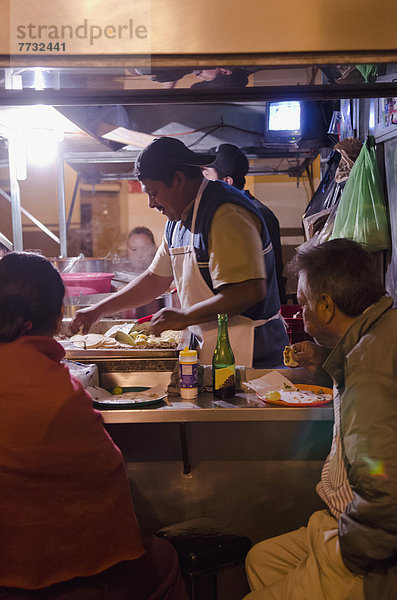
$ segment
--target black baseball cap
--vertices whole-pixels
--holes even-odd
[[[162,137],[156,139],[141,151],[136,161],[135,170],[138,179],[155,179],[162,176],[165,171],[169,171],[180,166],[207,166],[214,162],[216,155],[193,152],[183,142],[178,139],[169,137]]]
[[[220,145],[217,149],[215,154],[216,158],[211,167],[216,169],[223,177],[230,176],[234,178],[243,177],[248,173],[249,167],[249,163],[245,154],[236,146],[232,144],[225,143]]]

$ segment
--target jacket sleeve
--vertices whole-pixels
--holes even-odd
[[[389,561],[397,551],[397,528],[396,459],[397,455],[396,416],[397,403],[396,383],[393,377],[366,369],[362,370],[357,364],[357,368],[351,370],[342,399],[341,425],[344,455],[349,479],[353,494],[353,499],[339,519],[339,538],[342,557],[346,566],[354,573],[363,574],[385,561]]]

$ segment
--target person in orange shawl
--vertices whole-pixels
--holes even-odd
[[[91,397],[63,363],[64,349],[54,338],[62,319],[64,288],[60,274],[46,258],[34,254],[12,252],[0,258],[0,595],[0,599],[18,600],[23,598],[93,600],[105,598],[121,600],[187,600],[175,550],[167,541],[157,538],[141,539],[121,453],[104,429],[101,414],[93,409]]]

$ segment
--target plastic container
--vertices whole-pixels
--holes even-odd
[[[195,399],[198,395],[198,372],[197,365],[198,367],[197,350],[190,350],[186,347],[181,351],[179,353],[180,377],[180,396],[184,399]]]
[[[108,259],[102,258],[102,259],[90,257],[80,256],[76,257],[60,258],[51,258],[49,259],[62,274],[66,269],[66,273],[109,273],[123,270],[123,266],[125,263],[125,259],[118,258]]]
[[[96,289],[87,287],[75,286],[65,286],[66,291],[66,295],[69,297],[83,296],[92,295],[98,293]]]
[[[111,282],[113,277],[113,273],[65,273],[61,275],[66,288],[77,287],[90,288],[96,291],[92,293],[105,293],[111,291]]]

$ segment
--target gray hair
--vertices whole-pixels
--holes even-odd
[[[327,293],[333,300],[341,312],[350,317],[357,317],[369,306],[385,295],[380,273],[377,269],[373,256],[361,245],[351,240],[345,239],[336,239],[315,246],[299,249],[289,265],[289,270],[299,276],[301,272],[305,274],[308,291],[310,294],[309,303],[315,302],[322,293]]]

